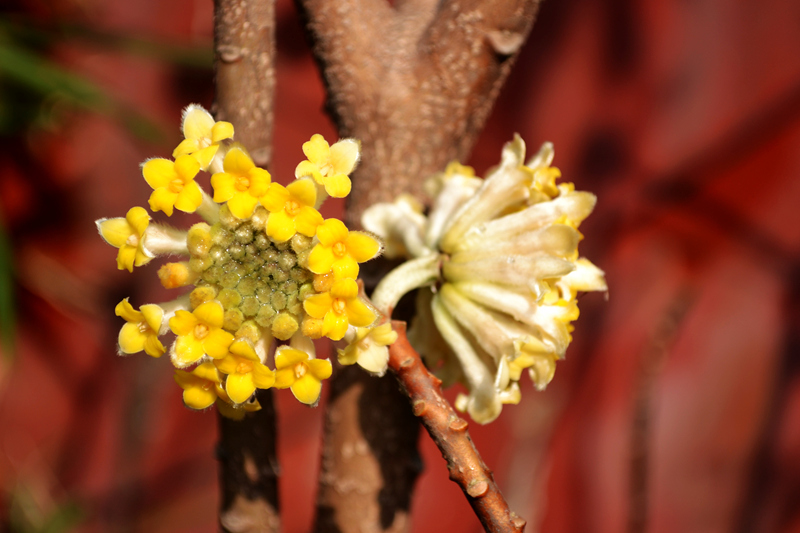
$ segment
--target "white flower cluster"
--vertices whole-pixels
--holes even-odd
[[[426,217],[420,204],[409,197],[401,197],[392,204],[377,204],[366,211],[362,221],[365,228],[384,238],[386,255],[410,259],[385,277],[372,296],[373,304],[388,314],[406,292],[422,287],[417,296],[417,315],[409,333],[409,339],[446,386],[461,381],[470,393],[459,397],[455,405],[479,423],[488,423],[499,416],[503,404],[520,402],[519,380],[525,368],[539,391],[553,379],[556,360],[562,359],[571,340],[572,322],[578,315],[576,296],[579,291],[606,291],[604,273],[587,259],[579,258],[577,247],[582,237],[577,228],[593,209],[597,198],[589,192],[575,191],[572,183],[556,184],[561,172],[550,165],[555,154],[549,142],[525,165],[525,144],[518,135],[503,148],[501,164],[488,172],[486,179],[475,177],[472,169],[453,162],[426,184],[435,202]]]

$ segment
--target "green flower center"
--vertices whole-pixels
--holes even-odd
[[[244,326],[263,328],[284,341],[289,329],[296,330],[306,317],[302,302],[308,296],[317,292],[313,287],[313,274],[307,268],[307,260],[312,248],[312,239],[298,233],[287,242],[274,243],[265,232],[267,213],[263,207],[258,207],[250,219],[241,220],[231,214],[226,204],[220,208],[220,221],[210,227],[205,238],[190,239],[189,250],[191,257],[188,267],[200,275],[193,293],[194,305],[216,298],[224,308],[223,329],[235,334]]]

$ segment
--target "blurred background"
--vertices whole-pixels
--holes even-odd
[[[792,0],[547,0],[470,162],[480,174],[497,161],[502,144],[519,131],[532,152],[545,140],[553,141],[564,178],[600,197],[596,211],[583,225],[582,253],[606,271],[610,295],[584,294],[573,343],[546,393],[525,386],[521,405],[506,407],[497,422],[470,431],[514,510],[528,520],[528,532],[800,532],[800,3]],[[212,2],[208,0],[28,0],[0,4],[0,530],[19,532],[211,532],[217,527],[216,415],[184,409],[168,360],[114,354],[120,325],[113,308],[126,295],[135,305],[169,299],[150,266],[131,275],[115,269],[115,252],[96,235],[94,219],[123,215],[131,205],[145,205],[149,191],[138,165],[149,156],[167,157],[180,138],[180,110],[189,103],[212,104]],[[314,133],[336,138],[323,109],[323,89],[292,2],[278,0],[278,75],[273,175],[285,184],[302,156],[300,145]],[[312,521],[323,410],[305,408],[284,391],[277,393],[284,532],[307,531]],[[426,465],[413,501],[414,532],[479,531],[480,527],[425,432],[419,441]]]

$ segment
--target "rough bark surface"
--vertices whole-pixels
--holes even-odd
[[[409,193],[423,199],[422,184],[427,176],[443,169],[451,160],[465,160],[485,122],[498,93],[531,29],[539,4],[536,0],[406,0],[393,7],[383,0],[298,0],[308,21],[309,31],[328,91],[327,107],[343,136],[359,138],[362,143],[362,162],[354,177],[348,215],[350,225],[358,225],[362,210],[376,202],[393,200],[399,193]]]
[[[221,505],[219,519],[221,531],[233,533],[259,533],[276,532],[280,530],[278,491],[278,466],[276,456],[276,418],[272,390],[258,390],[258,399],[263,409],[247,414],[245,420],[237,421],[218,415],[220,440],[216,451],[220,466]]]
[[[263,167],[270,163],[272,150],[272,137],[274,114],[273,106],[275,87],[275,0],[215,0],[215,70],[216,102],[213,110],[217,120],[225,120],[235,124],[235,140],[242,142],[247,148],[256,164]]]
[[[486,531],[493,533],[521,533],[525,528],[526,521],[512,512],[495,482],[491,471],[483,461],[467,432],[468,424],[464,419],[460,418],[441,393],[441,381],[427,370],[419,355],[411,346],[406,336],[404,322],[394,321],[393,327],[400,337],[390,348],[389,367],[397,377],[411,403],[414,415],[420,419],[446,460],[450,478],[459,485]]]
[[[235,139],[246,147],[257,165],[267,168],[271,159],[275,81],[275,0],[215,0],[215,74],[216,96],[213,110],[217,120],[227,120],[234,125]],[[219,416],[219,441],[217,451],[220,467],[221,504],[219,518],[221,531],[235,533],[275,532],[280,530],[278,495],[278,465],[276,455],[276,416],[272,390],[259,390],[257,397],[262,407],[260,411],[247,414],[243,421],[235,421]]]
[[[442,169],[453,159],[466,159],[532,26],[539,6],[539,0],[399,0],[392,5],[384,0],[296,0],[306,19],[315,54],[328,90],[327,108],[343,137],[356,137],[362,142],[362,161],[354,174],[346,219],[349,227],[359,227],[363,209],[376,202],[391,201],[400,193],[409,193],[425,202],[422,186],[425,178]],[[330,405],[326,430],[316,531],[408,531],[408,520],[403,518],[410,495],[393,502],[381,500],[382,520],[375,522],[375,507],[389,481],[382,475],[377,458],[388,458],[396,465],[414,465],[416,450],[393,447],[398,455],[392,456],[384,450],[392,444],[385,437],[356,458],[342,463],[340,445],[356,437],[350,433],[366,420],[379,419],[399,432],[417,432],[406,402],[393,385],[365,388],[371,378],[364,376],[343,384],[334,376],[334,389],[353,387],[352,393],[344,392]],[[410,491],[417,473],[410,469],[402,478]],[[389,268],[378,263],[368,265],[377,278]],[[337,483],[337,479],[360,479],[358,487]],[[394,520],[384,519],[392,507],[398,515]],[[390,402],[395,406],[390,412],[377,412]]]

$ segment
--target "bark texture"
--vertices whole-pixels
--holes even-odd
[[[343,137],[356,137],[362,142],[362,160],[355,173],[346,218],[349,227],[359,227],[363,209],[376,202],[389,202],[402,193],[410,193],[425,203],[422,184],[430,174],[443,170],[449,161],[466,159],[532,26],[539,6],[539,0],[399,0],[392,5],[384,0],[296,0],[307,21],[309,35],[327,88],[327,108]],[[385,438],[370,444],[370,448],[344,462],[341,446],[367,431],[364,421],[378,420],[402,435],[416,434],[418,426],[408,408],[407,401],[385,377],[381,382],[364,375],[348,379],[345,372],[334,378],[333,388],[340,392],[328,408],[316,532],[408,531],[407,511],[411,493],[402,496],[393,488],[394,502],[386,499],[388,484],[400,480],[410,491],[417,474],[413,465],[418,465],[416,446],[405,449]],[[407,471],[392,481],[381,471],[379,458]],[[376,279],[389,270],[387,263],[375,262],[367,268]],[[342,482],[357,479],[359,484]]]
[[[256,165],[266,167],[271,162],[274,113],[273,109],[275,85],[275,0],[215,0],[215,76],[216,102],[213,110],[217,120],[227,120],[235,125],[235,139],[247,147]]]
[[[383,0],[298,0],[308,21],[308,28],[328,91],[327,106],[342,136],[359,138],[362,143],[362,162],[355,174],[348,215],[350,225],[358,225],[363,209],[376,202],[393,200],[399,193],[409,193],[421,199],[423,180],[455,159],[466,159],[521,48],[530,32],[539,4],[538,0],[405,0],[393,7]]]
[[[275,80],[275,0],[215,0],[215,74],[216,96],[213,110],[217,120],[227,120],[234,125],[235,139],[246,147],[257,165],[268,168],[271,158]],[[243,421],[235,421],[219,416],[219,441],[217,453],[220,464],[221,507],[219,517],[221,531],[235,533],[275,532],[280,530],[278,495],[278,465],[276,455],[276,416],[272,390],[259,390],[257,397],[262,407],[260,411],[247,414]]]
[[[494,480],[491,470],[487,467],[471,440],[467,431],[468,423],[460,418],[441,393],[441,381],[427,370],[419,355],[411,346],[406,336],[404,322],[394,321],[393,328],[399,335],[398,339],[390,348],[389,366],[401,384],[412,405],[414,415],[420,419],[446,460],[450,478],[459,485],[486,531],[493,533],[521,533],[525,528],[526,521],[512,512]]]

